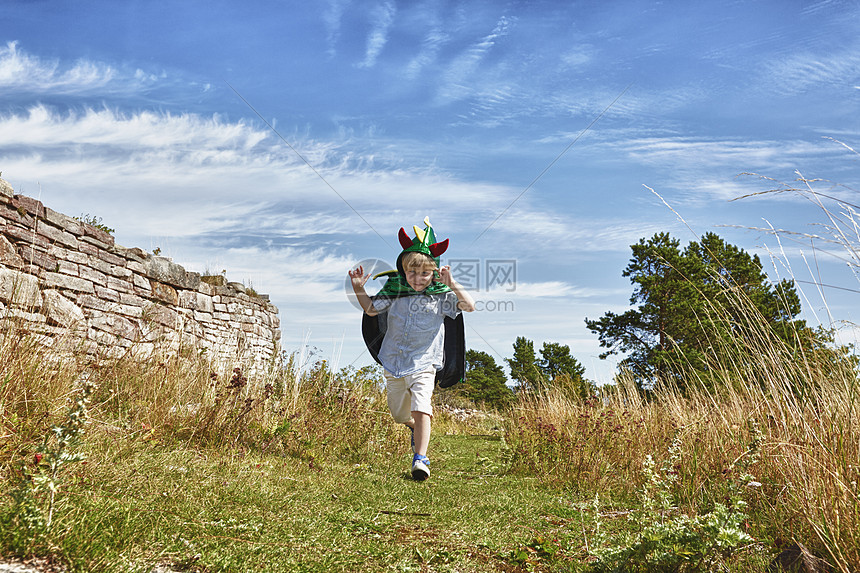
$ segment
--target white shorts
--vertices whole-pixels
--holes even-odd
[[[386,380],[387,402],[392,415],[396,423],[406,423],[412,419],[412,411],[422,412],[432,416],[433,414],[431,399],[435,384],[436,370],[431,370],[415,373],[399,378],[395,377],[386,370],[384,374]]]

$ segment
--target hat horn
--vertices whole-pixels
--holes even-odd
[[[404,249],[411,247],[413,243],[412,238],[411,240],[403,227],[402,226],[398,234],[398,238],[401,245]]]
[[[444,241],[438,242],[433,244],[429,246],[429,250],[433,257],[438,257],[446,251],[449,245],[449,239],[445,239]]]

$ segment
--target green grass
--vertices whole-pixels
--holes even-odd
[[[258,453],[240,448],[191,447],[186,443],[159,439],[150,430],[122,430],[110,424],[92,423],[82,449],[88,460],[70,467],[58,500],[54,524],[48,534],[15,554],[50,556],[71,571],[153,571],[157,565],[176,571],[229,572],[260,571],[273,572],[402,571],[406,572],[587,571],[594,559],[587,549],[597,539],[592,501],[583,495],[584,486],[565,485],[507,471],[510,454],[498,431],[457,425],[442,418],[431,441],[432,477],[423,483],[409,478],[408,432],[393,426],[394,453],[374,455],[361,463],[339,459],[309,460],[291,455]],[[637,532],[638,525],[629,521],[630,500],[607,491],[601,495],[600,520],[605,532]],[[768,558],[758,547],[733,560],[732,572],[763,570]],[[9,530],[2,534],[9,554]]]
[[[75,469],[63,494],[50,540],[36,550],[56,552],[72,571],[151,571],[156,564],[168,564],[179,570],[216,571],[479,571],[522,570],[511,555],[577,513],[559,489],[547,488],[533,479],[499,474],[501,440],[489,435],[436,435],[432,443],[432,477],[426,482],[413,482],[408,475],[407,433],[403,431],[403,450],[389,459],[378,459],[359,464],[332,461],[318,466],[290,457],[195,449],[166,445],[143,437],[102,435],[98,443],[90,445],[88,462]]]

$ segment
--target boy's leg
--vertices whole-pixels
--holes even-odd
[[[413,454],[418,452],[415,431],[415,419],[411,411],[412,405],[412,393],[409,387],[409,382],[404,378],[397,378],[385,371],[387,398],[389,409],[395,421],[399,423],[403,423],[412,430],[412,448]],[[426,445],[423,454],[426,455]]]
[[[413,409],[412,414],[414,422],[414,439],[415,447],[411,469],[411,473],[413,480],[422,481],[428,479],[430,474],[429,465],[429,460],[426,456],[430,438],[431,414]]]
[[[413,443],[414,441],[412,472],[413,479],[423,480],[429,477],[428,459],[426,455],[429,444],[432,414],[432,395],[435,384],[435,370],[429,370],[399,378],[395,377],[386,370],[385,374],[388,406],[396,422],[405,424],[413,429]]]
[[[429,370],[410,376],[407,382],[411,396],[411,410],[412,426],[414,430],[415,454],[426,456],[430,438],[432,413],[432,394],[435,387],[435,370]]]
[[[418,411],[412,411],[414,423],[414,430],[415,454],[426,455],[429,444],[431,429],[431,416],[426,413]]]
[[[411,413],[414,429],[415,451],[411,471],[413,479],[420,481],[427,479],[430,473],[428,465],[429,461],[426,455],[429,444],[432,414],[432,394],[435,384],[435,371],[429,370],[410,377]]]
[[[411,413],[411,396],[406,379],[396,377],[385,371],[387,403],[392,416],[397,423],[403,423],[412,426]]]

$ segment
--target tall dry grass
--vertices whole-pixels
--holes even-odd
[[[741,360],[735,348],[713,349],[707,384],[698,383],[699,373],[686,372],[689,390],[682,394],[672,380],[664,382],[646,399],[629,376],[621,375],[615,387],[604,390],[599,400],[577,401],[551,389],[539,394],[523,395],[506,433],[512,452],[512,470],[530,472],[591,495],[612,492],[616,499],[631,503],[643,483],[642,467],[649,454],[662,462],[673,439],[679,437],[682,449],[673,493],[678,506],[690,514],[705,511],[727,498],[740,461],[749,454],[748,445],[753,438],[748,422],[753,419],[767,436],[761,457],[750,469],[760,486],[748,489],[752,530],[763,543],[775,550],[796,541],[813,548],[841,571],[860,571],[860,419],[858,415],[858,372],[839,352],[819,348],[811,355],[795,350],[759,323],[756,334],[743,337],[746,349]]]
[[[8,461],[21,443],[39,439],[51,420],[61,415],[74,391],[83,370],[81,364],[76,360],[62,358],[39,342],[37,338],[30,335],[12,321],[6,319],[0,343],[0,463]]]
[[[860,571],[860,388],[856,357],[850,347],[825,343],[829,333],[802,328],[792,329],[793,339],[778,336],[740,289],[727,282],[717,301],[712,301],[702,323],[717,324],[732,336],[714,336],[706,358],[706,368],[695,370],[684,364],[675,364],[676,378],[660,380],[646,399],[631,376],[621,373],[613,387],[603,388],[599,400],[573,400],[551,389],[541,393],[521,395],[517,410],[519,416],[508,425],[507,436],[512,452],[512,470],[533,472],[545,479],[603,495],[612,491],[617,503],[632,502],[643,483],[642,466],[649,454],[662,463],[672,440],[679,437],[682,449],[672,493],[679,508],[690,514],[706,511],[729,498],[729,489],[742,460],[750,454],[750,419],[766,434],[762,455],[749,469],[757,479],[747,492],[750,533],[773,552],[794,542],[804,543],[840,572]],[[860,269],[860,220],[854,207],[843,202],[828,205],[809,180],[801,179],[800,192],[825,213],[830,245],[837,245],[854,270]],[[682,381],[686,391],[679,391],[677,381]]]
[[[90,423],[86,436],[97,441],[100,437],[143,436],[152,441],[196,448],[225,447],[301,457],[312,464],[333,456],[365,458],[407,449],[402,429],[391,423],[376,371],[347,369],[334,370],[324,359],[312,362],[298,353],[275,356],[266,372],[253,372],[239,361],[212,363],[205,354],[187,348],[177,351],[164,347],[144,354],[132,348],[122,355],[99,356],[87,353],[82,345],[76,351],[72,332],[65,344],[48,345],[25,330],[11,327],[0,334],[0,469],[7,478],[16,464],[27,457],[53,426],[61,422],[83,378],[96,387],[90,399]]]

